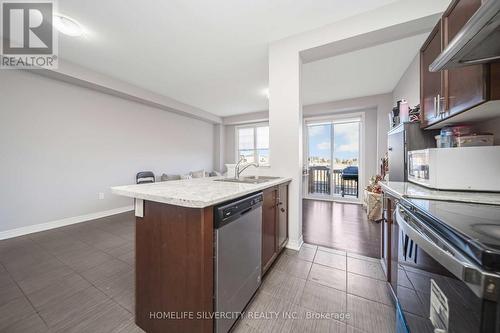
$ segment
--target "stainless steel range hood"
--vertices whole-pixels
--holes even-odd
[[[459,67],[481,63],[485,63],[500,60],[500,0],[486,0],[455,37],[438,57],[429,67],[430,72],[436,72],[441,70]]]

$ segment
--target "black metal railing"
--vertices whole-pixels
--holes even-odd
[[[343,175],[343,169],[335,169],[332,174],[330,167],[325,166],[315,166],[309,167],[308,190],[309,194],[325,194],[329,195],[333,190],[333,194],[344,196],[358,196],[359,189],[358,176],[356,175]]]
[[[312,167],[309,167],[309,178],[308,182],[309,186],[309,194],[330,194],[331,190],[331,181],[330,168],[323,166],[316,166]]]

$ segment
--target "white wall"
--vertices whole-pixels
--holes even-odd
[[[2,185],[0,191],[0,231],[32,225],[132,205],[132,200],[110,194],[110,186],[134,183],[136,171],[150,170],[158,174],[163,172],[182,173],[202,168],[213,169],[214,124],[179,115],[71,84],[18,70],[5,70],[0,73],[0,169],[2,176]],[[98,192],[105,192],[104,200],[98,200]]]
[[[387,133],[389,129],[388,114],[392,109],[392,94],[383,94],[350,99],[309,105],[303,106],[303,114],[304,118],[318,116],[333,114],[343,114],[353,112],[365,112],[370,109],[371,114],[367,116],[366,124],[368,132],[373,132],[374,136],[368,136],[372,139],[368,144],[366,151],[373,156],[367,156],[367,170],[370,174],[373,172],[378,172],[378,166],[381,158],[385,153],[387,149]],[[239,119],[232,117],[225,117],[222,121],[226,124],[230,124],[225,126],[225,134],[224,149],[225,155],[224,159],[225,163],[235,163],[235,128]],[[268,112],[259,112],[252,114],[247,114],[241,124],[252,123],[266,121],[268,117]],[[249,169],[248,174],[257,172],[253,169]],[[274,154],[271,150],[270,155]]]
[[[422,19],[428,24],[435,20],[436,16],[448,5],[449,0],[403,0],[332,24],[278,41],[271,43],[269,49],[269,104],[271,163],[271,172],[288,176],[293,179],[290,189],[289,235],[290,239],[288,246],[293,248],[300,244],[302,238],[301,185],[302,157],[302,128],[301,73],[302,59],[299,53],[330,44],[334,50],[336,43],[348,39],[356,41],[350,44],[358,49],[387,40],[389,35],[392,40],[411,35],[413,29],[414,34],[422,33],[420,24],[411,24]],[[320,52],[323,58],[328,57],[324,52]],[[378,123],[383,124],[380,116]]]
[[[408,102],[410,107],[412,108],[420,103],[420,56],[418,52],[417,54],[410,64],[397,84],[393,91],[393,104],[396,105],[397,100],[406,99]]]
[[[226,125],[225,128],[225,132],[224,151],[225,153],[224,158],[225,164],[231,164],[236,163],[236,140],[235,129],[237,125]]]

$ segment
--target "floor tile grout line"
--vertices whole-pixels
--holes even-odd
[[[40,314],[38,308],[34,306],[34,305],[28,296],[20,286],[17,281],[11,274],[2,262],[0,264],[4,269],[10,278],[17,287],[22,294],[23,296],[30,305],[33,310],[36,314],[42,321],[46,327],[46,328],[50,330],[50,327],[43,317]],[[26,319],[26,317],[15,322],[16,323],[22,320]]]
[[[375,278],[368,276],[349,271],[347,265],[347,261],[346,264],[346,268],[345,272],[346,278],[346,282],[345,291],[323,284],[317,282],[309,279],[310,273],[314,264],[317,264],[313,262],[313,264],[309,270],[306,280],[306,282],[312,282],[328,288],[333,289],[337,291],[343,292],[347,295],[346,296],[350,295],[361,298],[365,300],[369,301],[383,305],[387,307],[391,307],[390,305],[374,300],[358,295],[348,292],[348,286],[347,288],[348,280],[348,274],[350,273],[359,276],[382,282],[386,282],[386,281]],[[329,266],[318,264],[319,265],[330,268],[343,271],[341,269],[335,268]],[[297,258],[297,259],[308,262],[306,260],[300,258]],[[358,258],[354,258],[356,259],[363,260],[363,259]],[[346,302],[346,307],[347,305],[347,300]]]
[[[95,288],[101,293],[108,299],[112,301],[117,305],[129,313],[133,315],[129,310],[124,307],[119,303],[112,297],[108,295],[96,285],[86,278],[79,272],[74,269],[73,268],[62,261],[56,256],[51,253],[48,253],[51,255],[57,260],[65,266],[69,268],[72,272],[79,276],[87,282],[93,287]],[[86,269],[88,270],[96,267],[105,263],[101,263]],[[36,312],[39,313],[37,308],[32,305]],[[28,297],[24,292],[21,288],[21,290],[27,299]],[[36,243],[40,246],[45,249],[42,245],[33,240]],[[82,241],[84,243],[94,248],[96,248],[95,247]],[[123,262],[128,265],[129,264],[123,261],[121,262]],[[114,258],[118,260],[120,259],[116,258]],[[87,289],[89,288],[84,288]],[[31,300],[30,303],[31,305]]]
[[[308,310],[315,313],[319,313],[317,310],[307,307],[295,302],[286,300],[269,293],[263,290],[259,292],[262,292],[275,299],[276,300],[289,303],[305,310]],[[341,323],[348,325],[345,323],[340,321],[333,318],[330,319],[332,320]],[[339,291],[339,290],[334,288],[328,287],[329,288],[336,290],[334,291]],[[304,291],[302,291],[302,293],[299,299],[301,298]],[[312,282],[316,283],[313,281],[312,281]],[[347,302],[346,305],[347,307]]]
[[[93,287],[107,299],[124,310],[125,311],[133,316],[134,314],[115,300],[114,298],[108,295],[91,281],[84,277],[81,273],[62,261],[59,257],[54,254],[45,246],[35,239],[30,237],[33,234],[27,235],[26,240],[28,240],[37,246],[42,250],[47,253],[47,255],[53,258],[67,268],[87,282],[90,286],[82,290],[84,290]],[[26,300],[27,300],[34,311],[48,329],[52,329],[41,315],[38,308],[34,306],[29,297],[20,286],[17,280],[13,277],[11,273],[1,261],[0,263],[10,278],[16,285]],[[88,243],[83,240],[73,237],[62,230],[58,230],[72,240],[77,240],[97,251],[102,252],[130,267],[129,263],[117,257],[111,255],[102,250],[97,248],[93,245]],[[105,263],[101,263],[88,268],[89,270]],[[129,243],[134,241],[119,237]],[[60,228],[56,228],[46,231],[55,231]],[[120,237],[107,232],[105,232],[114,236]],[[96,226],[97,229],[101,229]]]
[[[128,262],[126,262],[118,257],[116,257],[108,253],[104,250],[95,247],[94,245],[87,242],[81,239],[76,238],[69,235],[69,239],[77,240],[90,247],[93,249],[98,251],[110,256],[130,266]],[[55,257],[56,258],[65,265],[68,265],[63,262],[55,255],[42,244],[33,239],[30,239],[39,246],[49,254]],[[89,268],[89,269],[101,265],[99,264],[96,265]],[[130,240],[125,240],[127,239],[121,238],[128,242],[130,242]],[[54,228],[56,229],[50,229],[52,230],[56,230],[59,228]],[[61,230],[65,235],[67,233]]]

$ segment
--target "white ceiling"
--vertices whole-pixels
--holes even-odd
[[[267,99],[263,93],[268,81],[268,66],[267,55],[269,42],[328,24],[397,1],[393,0],[250,0],[170,0],[166,1],[150,0],[127,2],[120,0],[59,0],[59,12],[78,20],[88,31],[85,38],[60,37],[59,57],[84,67],[106,74],[221,116],[237,114],[267,109]],[[319,64],[311,64],[311,69]]]
[[[302,99],[304,105],[354,98],[392,92],[401,77],[417,54],[428,35],[427,33],[371,47],[305,64],[302,68]]]

